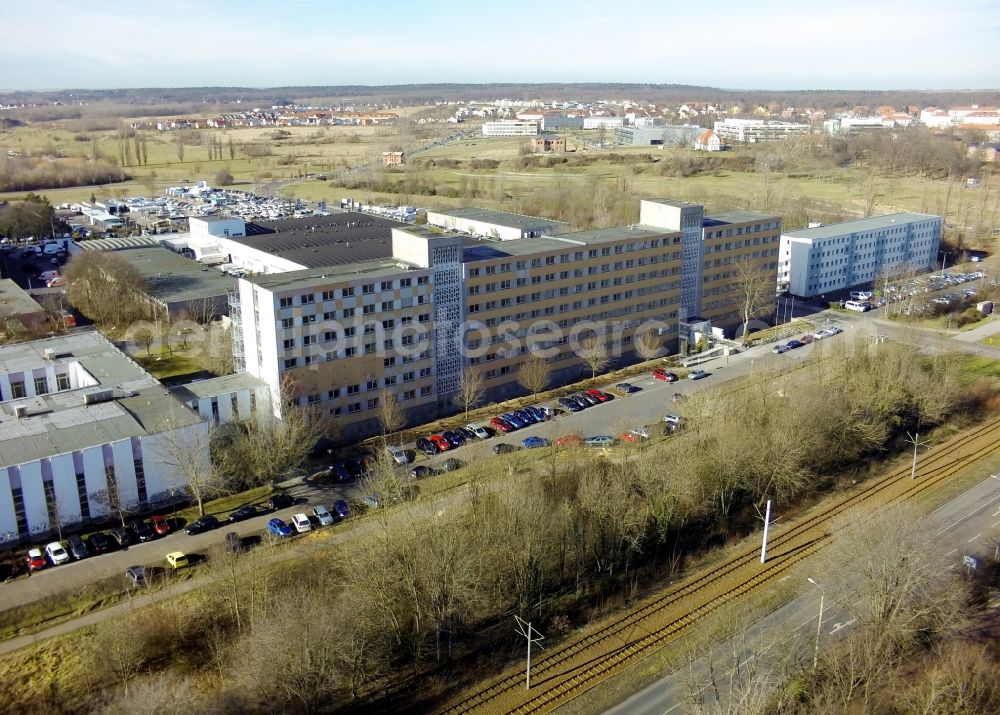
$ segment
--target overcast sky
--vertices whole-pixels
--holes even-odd
[[[936,89],[993,88],[1000,86],[1000,2],[996,0],[838,0],[822,3],[805,0],[717,0],[705,3],[676,0],[604,0],[600,2],[552,0],[352,0],[208,0],[176,3],[141,0],[0,0],[0,89],[397,84],[443,82],[634,82],[694,84],[730,88],[791,89],[835,88]]]

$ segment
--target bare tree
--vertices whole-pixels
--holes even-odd
[[[748,260],[744,260],[737,263],[735,269],[735,280],[731,288],[737,292],[737,298],[740,308],[740,316],[743,323],[742,340],[745,346],[747,342],[750,321],[759,316],[773,304],[776,291],[776,271],[753,263]]]
[[[480,370],[474,367],[466,367],[460,375],[458,392],[455,398],[457,403],[463,408],[467,421],[470,410],[480,405],[485,398],[486,392],[485,380]]]
[[[596,377],[596,373],[603,370],[608,366],[609,362],[607,347],[604,341],[598,335],[593,335],[581,340],[577,351],[578,355],[592,372],[592,379]]]
[[[231,492],[229,485],[224,481],[220,472],[216,470],[210,458],[211,432],[206,425],[200,423],[181,429],[165,429],[158,444],[157,456],[160,462],[169,467],[183,480],[185,492],[196,502],[200,515],[204,516],[204,501]],[[169,427],[173,420],[169,417],[163,426]]]
[[[71,303],[84,314],[103,325],[124,327],[133,321],[150,316],[150,308],[146,284],[136,268],[119,255],[110,252],[86,251],[73,257],[65,267],[64,274],[67,286],[67,295]]]
[[[634,335],[633,342],[636,352],[646,361],[655,359],[663,355],[665,351],[662,338],[651,329],[638,332]]]
[[[391,435],[399,430],[405,425],[406,421],[405,414],[394,393],[384,388],[379,392],[378,414],[383,430],[383,441],[387,440]]]
[[[532,355],[518,368],[518,382],[534,396],[545,390],[549,385],[550,381],[551,369],[548,360],[541,356],[537,355]]]

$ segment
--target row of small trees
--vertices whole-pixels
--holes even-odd
[[[689,401],[689,428],[665,443],[629,449],[623,460],[595,460],[592,452],[571,450],[540,459],[515,453],[512,463],[483,458],[473,461],[467,492],[430,503],[409,500],[415,489],[381,459],[364,488],[401,505],[380,511],[364,536],[343,549],[309,551],[310,569],[296,569],[294,578],[262,563],[263,555],[222,567],[215,585],[190,610],[201,614],[198,627],[212,645],[186,657],[190,671],[175,661],[168,669],[143,658],[142,673],[158,673],[151,678],[129,673],[129,703],[140,692],[161,692],[168,681],[188,708],[260,710],[253,703],[268,703],[268,709],[321,710],[356,698],[367,705],[383,683],[397,683],[404,674],[422,676],[460,660],[467,671],[472,654],[509,653],[513,645],[505,618],[512,611],[563,629],[590,605],[681,567],[690,555],[719,538],[750,527],[752,507],[768,497],[788,502],[819,487],[832,473],[888,448],[901,430],[930,427],[964,405],[967,398],[948,360],[928,363],[903,347],[882,344],[876,351],[818,353],[800,372],[785,376],[759,375],[738,390],[702,393]]]

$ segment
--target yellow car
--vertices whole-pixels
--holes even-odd
[[[176,569],[188,566],[189,564],[187,555],[182,552],[174,552],[167,554],[165,558],[167,563],[171,568]]]

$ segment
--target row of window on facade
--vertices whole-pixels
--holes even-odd
[[[299,318],[288,317],[282,318],[280,324],[282,329],[291,329],[299,325],[313,325],[317,324],[318,315],[310,315]],[[321,323],[337,321],[338,319],[335,311],[328,311],[323,314]],[[355,309],[351,308],[343,310],[341,319],[350,319],[356,317]],[[430,313],[423,313],[415,317],[418,323],[426,323],[430,321]],[[400,325],[408,325],[413,323],[414,315],[400,317]],[[394,327],[394,319],[382,320],[383,328],[389,329]],[[355,334],[355,327],[348,327],[347,337]],[[370,306],[374,309],[364,311],[364,315],[375,314],[374,306]],[[375,323],[369,323],[364,326],[367,333],[368,325],[375,325]]]
[[[279,302],[279,308],[288,308],[297,305],[308,305],[316,303],[316,293],[309,292],[293,296],[280,297]],[[321,303],[349,297],[355,296],[355,289],[352,285],[340,289],[324,291],[319,294]],[[414,278],[402,278],[395,281],[382,281],[379,285],[379,292],[393,291],[395,287],[402,288],[411,287],[414,283]],[[372,295],[376,293],[376,283],[361,285],[361,295]],[[417,276],[416,285],[420,286],[429,284],[429,276]]]

